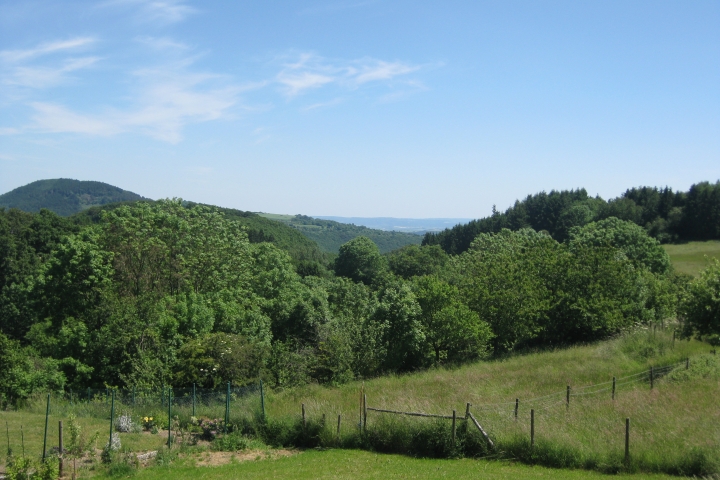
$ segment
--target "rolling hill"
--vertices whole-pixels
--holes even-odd
[[[95,206],[99,206],[112,203],[142,200],[149,200],[137,194],[102,182],[67,179],[50,179],[46,180],[39,180],[17,188],[0,196],[0,208],[15,208],[29,212],[36,212],[44,208],[52,211],[62,216],[69,216]]]
[[[325,252],[337,253],[341,245],[359,236],[366,236],[375,242],[382,253],[386,253],[411,244],[419,245],[424,237],[419,235],[403,232],[379,230],[366,227],[315,218],[303,215],[286,215],[259,213],[263,217],[283,223],[299,231],[308,238],[317,242]]]

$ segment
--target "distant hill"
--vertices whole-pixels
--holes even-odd
[[[52,211],[62,216],[69,216],[95,206],[105,205],[111,203],[134,201],[147,199],[137,194],[102,182],[92,181],[82,181],[70,179],[50,179],[36,181],[13,190],[0,196],[0,208],[15,208],[29,212],[36,212],[44,208]]]
[[[324,220],[302,215],[284,215],[260,213],[261,216],[284,223],[299,231],[308,238],[317,242],[324,251],[337,254],[341,245],[359,236],[366,236],[375,242],[383,254],[410,244],[420,245],[423,237],[415,234],[392,231],[386,231],[328,220]]]
[[[251,243],[269,242],[288,252],[296,264],[303,262],[318,262],[323,265],[327,263],[328,259],[317,243],[307,237],[301,232],[281,222],[265,218],[255,213],[228,208],[224,208],[211,205],[200,204],[216,209],[229,219],[237,222],[246,227],[249,239]],[[120,203],[92,207],[73,215],[70,219],[79,224],[99,223],[103,211],[112,210],[120,206]],[[185,202],[186,206],[191,207],[198,204],[194,202]]]
[[[352,224],[385,231],[395,231],[408,233],[423,234],[427,232],[437,232],[461,224],[467,223],[473,219],[469,218],[406,218],[384,217],[349,217],[327,216],[312,216],[314,218],[348,224]]]

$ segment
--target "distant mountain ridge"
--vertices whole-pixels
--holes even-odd
[[[383,230],[328,220],[320,219],[303,215],[290,215],[259,213],[263,217],[283,223],[299,231],[308,238],[315,241],[327,253],[337,253],[341,245],[359,236],[369,237],[378,247],[381,253],[386,253],[411,244],[420,245],[423,236],[413,233]]]
[[[102,182],[92,181],[82,181],[62,178],[58,179],[39,180],[17,188],[0,196],[0,208],[15,208],[29,212],[37,212],[44,208],[52,211],[62,216],[70,216],[92,207],[105,205],[110,203],[127,202],[142,200],[150,200],[140,195]]]
[[[316,219],[329,220],[341,223],[352,224],[385,231],[394,231],[421,234],[428,232],[438,232],[447,228],[451,228],[457,225],[470,222],[473,218],[407,218],[385,217],[351,217],[329,216],[312,216]]]

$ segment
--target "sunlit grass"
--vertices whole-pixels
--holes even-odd
[[[711,258],[720,258],[720,241],[713,240],[704,242],[692,242],[681,244],[667,244],[663,246],[670,257],[672,264],[676,271],[695,276],[708,265],[706,257]]]

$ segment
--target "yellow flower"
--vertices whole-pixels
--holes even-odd
[[[148,421],[148,417],[144,417],[144,421],[147,422]]]
[[[149,417],[149,420],[152,421],[153,419],[153,417]]]

